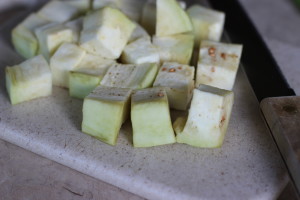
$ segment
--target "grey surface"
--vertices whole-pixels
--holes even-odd
[[[208,174],[190,174],[186,177],[184,173],[180,176],[177,173],[177,178],[181,178],[187,180],[197,176],[198,181],[193,181],[205,190],[202,197],[213,199],[221,198],[226,199],[238,199],[242,196],[246,199],[271,199],[277,196],[287,179],[286,173],[281,161],[256,109],[258,106],[246,80],[240,72],[235,90],[240,92],[234,109],[229,131],[222,149],[214,150],[198,150],[190,147],[188,152],[184,146],[175,144],[171,149],[180,153],[172,156],[179,160],[186,156],[190,156],[185,163],[175,161],[171,162],[168,156],[169,152],[158,147],[165,157],[164,161],[159,162],[172,163],[172,166],[166,166],[168,170],[178,173],[184,172],[190,166],[198,167],[197,172],[204,172]],[[0,189],[1,194],[6,194],[8,199],[25,199],[26,195],[31,195],[26,199],[40,199],[44,195],[46,199],[73,199],[77,197],[81,199],[114,199],[139,198],[94,179],[29,152],[8,143],[0,142],[0,149]],[[274,36],[275,31],[267,32],[264,28],[273,18],[274,13],[280,16],[282,11],[285,15],[283,5],[290,6],[287,1],[267,1],[253,0],[244,2],[248,10],[252,11],[253,18],[257,18],[257,24],[267,39],[269,47],[273,46],[273,52],[290,82],[299,94],[299,70],[297,66],[299,59],[297,52],[298,46]],[[25,126],[25,119],[21,119],[19,113],[17,118],[11,116],[10,120],[2,117],[8,113],[14,114],[18,113],[17,108],[8,110],[7,97],[2,84],[2,79],[1,84],[0,134],[16,131],[24,131],[30,135],[28,129],[16,129]],[[138,150],[132,153],[130,146],[123,146],[127,141],[126,137],[122,137],[118,147],[113,150],[122,152],[123,148],[131,151],[124,166],[130,175],[139,174],[140,159],[137,151],[146,152],[149,156],[149,150]],[[141,175],[156,167],[157,159],[153,156],[144,166]],[[80,107],[79,102],[74,101],[67,109]],[[192,189],[188,194],[192,196],[195,189],[195,184],[186,186]],[[42,100],[37,100],[32,104],[37,104],[41,108]],[[127,181],[129,189],[134,186],[134,182]],[[20,124],[15,130],[11,129],[13,123]],[[230,189],[231,184],[239,184],[234,190]],[[80,194],[84,194],[82,197],[72,193],[65,188]],[[203,162],[195,165],[195,157]],[[71,158],[80,160],[80,153]],[[55,94],[66,95],[58,89]],[[76,116],[72,116],[71,121],[78,120]],[[27,149],[35,144],[27,143]],[[150,156],[155,155],[154,151],[150,150]],[[241,120],[245,120],[242,125],[238,125]],[[267,12],[272,14],[272,18],[268,17]],[[28,111],[31,119],[35,117]],[[207,161],[215,163],[208,166]],[[10,126],[10,130],[1,128]],[[24,113],[26,106],[21,106]],[[141,187],[150,185],[142,183]],[[38,125],[40,129],[45,123]],[[268,5],[272,3],[278,7]],[[59,158],[58,162],[65,162]],[[139,193],[141,191],[135,190],[133,192]],[[4,62],[13,62],[11,59]],[[82,146],[77,148],[82,151]],[[153,181],[152,176],[148,181]],[[3,55],[11,53],[7,51]],[[60,147],[64,147],[64,141]],[[14,197],[14,193],[20,195]],[[52,153],[59,150],[54,149]],[[120,172],[116,171],[115,176]],[[271,7],[271,12],[267,9]],[[51,123],[47,125],[51,128]],[[32,128],[37,125],[32,124]],[[158,177],[159,173],[154,176]],[[289,37],[297,37],[294,35]],[[240,156],[246,154],[247,156]]]
[[[83,174],[37,155],[2,140],[0,140],[0,199],[3,200],[32,200],[36,199],[67,200],[80,200],[84,199],[89,200],[95,199],[108,200],[114,199],[135,200],[142,200],[142,198],[91,177]]]

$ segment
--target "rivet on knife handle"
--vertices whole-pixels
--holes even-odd
[[[293,181],[299,193],[300,189],[300,96],[290,96],[288,97],[275,97],[267,98],[261,101],[260,105],[262,112],[269,127],[272,133],[274,139],[278,147],[287,166],[289,173],[292,175]]]

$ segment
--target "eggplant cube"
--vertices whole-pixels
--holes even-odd
[[[156,30],[156,20],[157,16],[156,7],[156,0],[147,0],[142,9],[141,20],[140,18],[140,23],[147,31],[150,35],[154,35]],[[186,7],[186,3],[183,1],[178,1],[179,5],[184,11]]]
[[[42,56],[36,56],[18,65],[11,67],[6,67],[5,73],[6,77],[6,86],[10,99],[12,105],[16,104],[41,97],[47,96],[51,95],[52,91],[52,84],[51,71],[47,62]]]
[[[85,51],[76,45],[71,43],[64,43],[55,53],[50,60],[50,66],[52,71],[52,75],[53,85],[67,88],[69,87],[69,83],[68,74],[69,72],[77,67],[85,55]]]
[[[194,39],[193,35],[189,34],[178,34],[178,35],[162,37],[153,37],[153,43],[157,48],[159,52],[161,63],[166,62],[177,62],[181,64],[189,64],[191,60],[193,49]]]
[[[73,70],[69,72],[69,92],[70,96],[82,99],[84,98],[97,87],[104,76],[106,72],[111,65],[115,63],[115,61],[102,58],[98,56],[95,56],[91,54],[86,54],[81,61],[77,67]]]
[[[65,26],[71,29],[73,34],[73,41],[77,43],[78,43],[80,37],[80,33],[82,29],[83,25],[83,17],[78,17],[80,18],[77,18],[71,21],[65,23]]]
[[[179,3],[175,0],[157,0],[156,3],[156,36],[166,36],[178,34],[185,33],[192,31],[193,29],[192,23],[189,17],[183,8],[180,7]]]
[[[93,0],[92,3],[92,9],[95,10],[101,9],[105,7],[108,7],[117,8],[117,6],[115,2],[115,0]]]
[[[77,8],[77,9],[80,14],[84,14],[90,10],[91,6],[92,0],[64,0],[63,2],[67,4],[76,8]]]
[[[103,8],[104,7],[111,7],[119,9],[123,13],[130,19],[137,22],[140,21],[141,15],[141,11],[143,7],[144,3],[144,1],[138,0],[93,0],[93,8],[94,10]]]
[[[101,85],[108,87],[117,87],[124,88],[141,89],[151,87],[153,83],[157,73],[158,68],[157,64],[151,63],[146,63],[138,65],[128,64],[120,64],[112,65],[108,70],[101,82]]]
[[[178,110],[186,110],[189,104],[191,99],[191,95],[194,88],[194,74],[195,68],[187,65],[183,65],[176,63],[164,63],[161,67],[153,85],[154,86],[158,86],[165,87],[168,97],[170,108]]]
[[[198,147],[207,148],[216,148],[221,146],[223,142],[225,134],[226,133],[232,108],[234,97],[233,92],[205,85],[201,85],[196,89],[194,89],[193,97],[190,110],[187,119],[182,118],[178,118],[174,123],[174,129],[176,132],[176,138],[178,143],[183,143]]]
[[[155,63],[145,63],[143,64],[137,65],[129,78],[127,82],[127,83],[128,88],[136,89],[140,89],[147,88],[152,86],[154,81],[157,74],[158,69],[158,65]]]
[[[60,45],[66,42],[72,42],[73,40],[73,34],[72,29],[69,28],[64,25],[54,22],[53,22],[37,28],[36,30],[35,28],[35,33],[38,39],[39,45],[39,53],[43,55],[48,61],[50,58],[58,48]]]
[[[203,84],[212,86],[228,90],[232,90],[234,84],[237,71],[239,66],[242,50],[242,45],[221,43],[210,41],[202,41],[200,46],[198,66],[196,72],[196,86]]]
[[[125,16],[122,12],[117,9],[112,8],[108,7],[103,7],[105,8],[95,11],[84,18],[83,27],[80,38],[80,44],[87,52],[101,56],[110,59],[116,59],[120,56],[130,37],[135,27],[135,24]]]
[[[143,5],[144,7],[145,2],[140,0],[115,0],[117,3],[118,8],[127,16],[132,20],[138,22],[139,22],[141,17],[142,11]]]
[[[40,26],[42,26],[49,23],[50,22],[39,15],[34,13],[30,15],[26,18],[26,19],[12,30],[12,42],[17,52],[22,56],[27,59],[37,55],[39,47],[38,41],[34,33],[34,29]]]
[[[195,5],[190,7],[187,11],[190,17],[193,24],[194,29],[193,31],[195,38],[195,47],[199,47],[201,41],[204,40],[219,41],[221,37],[225,20],[225,14],[222,12],[216,11],[199,5]]]
[[[136,66],[131,64],[126,64],[128,65],[122,64],[115,64],[110,67],[105,75],[102,80],[100,84],[101,85],[107,87],[113,87],[128,88],[128,80],[130,77],[133,71],[135,70]]]
[[[70,96],[81,99],[83,99],[97,87],[100,83],[103,77],[103,74],[99,74],[92,72],[94,71],[88,72],[84,72],[75,70],[69,72],[69,92]]]
[[[140,90],[135,91],[132,96],[131,109],[131,119],[133,130],[133,143],[134,147],[149,147],[166,144],[170,144],[175,142],[175,138],[174,133],[171,122],[170,114],[166,92],[161,88],[157,87],[155,88],[151,88]]]
[[[155,0],[147,0],[147,1],[144,5],[143,9],[142,10],[141,20],[141,24],[146,30],[150,35],[154,35],[155,34],[156,20],[156,5]]]
[[[159,55],[157,48],[151,43],[150,38],[146,37],[147,38],[141,38],[127,45],[124,50],[121,58],[122,58],[123,63],[135,64],[150,63],[159,63],[160,58]]]
[[[93,92],[84,99],[83,108],[83,112],[82,131],[108,144],[112,145],[116,144],[118,134],[120,130],[122,124],[127,118],[129,114],[130,100],[131,90],[129,89],[115,88],[97,87]]]
[[[53,0],[51,1],[50,1],[45,5],[38,11],[38,14],[49,20],[49,21],[62,23],[70,20],[75,17],[79,15],[81,11],[81,9],[66,2]]]
[[[142,26],[137,23],[135,23],[136,27],[132,33],[128,41],[128,43],[130,43],[138,39],[143,37],[144,38],[149,38],[151,41],[151,37],[150,36]]]

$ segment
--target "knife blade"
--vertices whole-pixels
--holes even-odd
[[[243,54],[241,60],[242,66],[246,74],[254,92],[260,104],[261,111],[281,155],[285,163],[293,183],[299,195],[300,193],[300,97],[296,95],[294,91],[289,85],[283,75],[278,65],[255,27],[242,6],[238,0],[228,0],[224,1],[216,0],[210,0],[211,7],[226,13],[225,31],[228,33],[230,41],[234,43],[239,43],[243,44]]]

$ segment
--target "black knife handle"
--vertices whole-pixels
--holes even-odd
[[[261,110],[262,112],[274,139],[291,176],[293,182],[294,182],[299,194],[300,188],[300,96],[288,97],[273,97],[264,99],[260,104]]]

